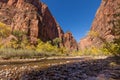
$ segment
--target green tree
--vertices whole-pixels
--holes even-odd
[[[13,40],[11,46],[14,46],[13,48],[15,48],[19,49],[17,48],[25,49],[29,48],[27,49],[32,49],[32,47],[29,47],[34,45],[30,45],[30,43],[28,39],[27,40],[26,32],[25,31],[13,30],[12,35],[14,35],[17,39],[18,40]],[[14,43],[14,44],[13,45],[13,43]],[[16,45],[17,46],[15,46],[15,45]]]
[[[61,39],[59,38],[55,38],[53,41],[53,45],[58,47],[59,49],[60,47]]]
[[[25,37],[26,32],[24,31],[17,30],[13,30],[12,35],[15,35],[13,36],[18,37],[16,38],[20,41],[22,41],[23,37],[24,35]]]

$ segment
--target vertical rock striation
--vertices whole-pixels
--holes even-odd
[[[94,32],[98,34],[99,36],[100,37],[96,37],[88,35],[84,38],[80,40],[79,44],[79,48],[82,49],[88,48],[93,46],[100,47],[101,44],[103,43],[101,39],[99,38],[101,38],[107,41],[112,41],[114,39],[114,35],[113,35],[112,31],[114,27],[114,24],[111,22],[116,19],[114,16],[116,14],[119,12],[120,12],[120,0],[102,0],[101,4],[99,8],[96,13],[94,20],[91,27],[90,32]],[[120,16],[117,17],[120,19]]]
[[[64,40],[64,33],[60,26],[58,24],[55,19],[50,12],[48,8],[45,4],[38,0],[0,0],[0,22],[2,22],[10,26],[11,26],[12,31],[16,30],[25,31],[28,38],[31,42],[32,43],[36,43],[37,39],[40,39],[45,42],[51,40],[55,39],[56,38],[62,38],[60,39]],[[77,46],[75,40],[73,39],[71,40],[69,40],[69,44],[71,45],[75,44],[73,45]],[[61,46],[69,47],[69,48],[71,47],[67,46],[65,41],[61,41],[63,42]],[[70,43],[70,42],[74,40],[75,43]],[[65,34],[65,37],[69,37],[73,35],[66,36]],[[68,42],[67,43],[68,45]]]
[[[68,32],[64,34],[64,43],[65,47],[66,47],[71,50],[76,50],[74,49],[78,50],[77,42],[76,41],[73,36],[71,32]]]

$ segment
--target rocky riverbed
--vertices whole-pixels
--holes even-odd
[[[8,64],[1,64],[0,67],[0,80],[120,80],[120,61],[112,58],[102,59],[97,59],[79,58],[72,58],[68,59],[58,59],[44,60],[24,63]]]

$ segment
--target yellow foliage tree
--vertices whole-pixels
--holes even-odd
[[[88,32],[88,35],[94,37],[98,37],[99,35],[99,33],[95,31],[92,31]]]
[[[10,27],[6,25],[5,24],[0,22],[0,38],[5,38],[9,36],[11,32]]]

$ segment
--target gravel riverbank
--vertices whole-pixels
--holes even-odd
[[[4,65],[0,65],[0,80],[120,80],[120,65],[119,60],[115,60],[110,58],[104,59],[89,59],[79,58],[75,59],[69,58],[71,59],[59,60],[51,60],[38,62],[34,63],[36,62],[26,64],[10,65],[11,64]]]

